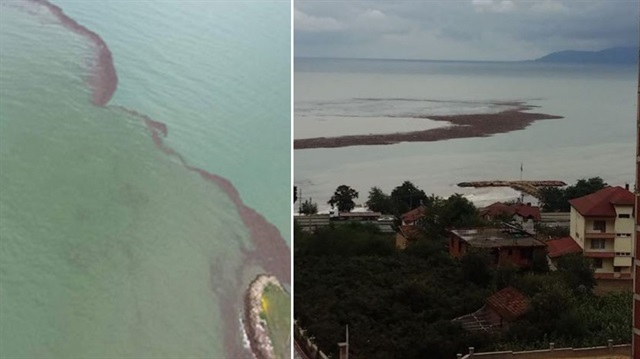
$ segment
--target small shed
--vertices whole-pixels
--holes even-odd
[[[527,312],[530,308],[530,303],[528,298],[519,291],[512,287],[506,287],[487,298],[485,305],[474,313],[468,314],[454,319],[452,322],[460,323],[465,330],[470,331],[496,332],[508,329],[509,325]]]

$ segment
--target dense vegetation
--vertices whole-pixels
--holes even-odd
[[[607,185],[600,176],[587,179],[579,179],[576,184],[565,188],[564,189],[556,187],[545,187],[540,190],[541,199],[540,200],[540,205],[543,211],[550,212],[566,212],[570,211],[570,207],[569,200],[581,197],[595,192],[606,187]]]
[[[338,342],[344,341],[344,326],[349,324],[351,355],[356,358],[455,358],[456,353],[466,352],[467,346],[474,346],[479,351],[499,349],[522,349],[546,347],[551,340],[558,346],[604,345],[609,338],[617,342],[629,342],[631,335],[631,293],[613,294],[597,297],[591,293],[594,284],[593,270],[589,262],[581,256],[566,257],[559,265],[559,271],[550,272],[543,263],[534,271],[524,272],[508,267],[491,269],[486,252],[472,252],[460,260],[451,259],[446,250],[446,239],[436,233],[429,239],[422,239],[401,252],[394,249],[392,237],[377,232],[376,227],[354,224],[345,224],[321,229],[312,234],[295,230],[294,268],[295,302],[294,316],[325,352],[336,354]],[[468,333],[450,320],[481,308],[488,295],[508,285],[516,287],[531,298],[531,310],[512,325],[509,331],[499,336]],[[473,221],[464,216],[466,204],[458,199],[464,209],[449,205],[449,220]],[[447,206],[442,203],[439,224],[446,227]]]
[[[318,210],[318,208],[317,204],[312,201],[312,199],[308,199],[301,203],[299,211],[299,213],[307,215],[310,215],[317,214]]]
[[[369,192],[368,198],[365,204],[370,210],[387,214],[393,214],[397,216],[417,207],[422,203],[425,204],[428,200],[427,196],[424,191],[418,188],[412,183],[409,181],[405,181],[401,185],[394,188],[390,195],[385,193],[379,187],[373,187]]]
[[[264,289],[262,300],[262,308],[261,317],[266,321],[268,333],[271,340],[276,358],[289,358],[290,348],[291,316],[290,318],[291,300],[289,295],[281,289],[271,284]]]

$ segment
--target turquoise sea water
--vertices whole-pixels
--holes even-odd
[[[282,208],[290,208],[290,149],[290,3],[286,1],[94,1],[61,0],[55,2],[70,16],[100,35],[110,47],[119,77],[119,85],[111,103],[135,109],[159,121],[166,123],[169,128],[168,144],[187,157],[189,163],[229,179],[239,191],[244,202],[276,225],[288,242],[290,234],[290,213]]]
[[[0,15],[0,358],[223,358],[226,339],[242,347],[241,332],[229,333],[221,298],[241,296],[246,279],[261,268],[243,266],[241,249],[252,248],[251,237],[226,192],[156,148],[144,123],[117,106],[125,106],[164,122],[170,130],[166,142],[184,155],[187,162],[226,177],[237,186],[244,201],[273,221],[288,239],[288,215],[277,208],[289,208],[289,181],[288,96],[288,54],[275,53],[284,46],[267,47],[260,36],[280,38],[278,27],[270,34],[255,33],[264,19],[288,17],[289,8],[275,4],[248,9],[243,4],[192,2],[55,2],[74,18],[101,35],[112,49],[120,83],[109,107],[94,107],[87,81],[94,53],[88,40],[64,27],[43,7],[28,3],[1,0]],[[245,63],[243,55],[262,54],[264,77],[252,77],[260,70]],[[225,310],[241,311],[240,300]],[[163,26],[151,19],[167,21]]]

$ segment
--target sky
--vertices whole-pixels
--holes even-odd
[[[638,25],[640,17],[640,0],[435,0],[391,1],[369,0],[352,1],[342,0],[294,0],[294,52],[296,57],[383,58],[408,59],[501,61],[534,59],[555,51],[568,50],[599,50],[610,47],[638,45]]]

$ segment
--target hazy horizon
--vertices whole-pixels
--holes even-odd
[[[564,50],[591,51],[615,47],[636,47],[638,42],[637,0],[604,1],[537,0],[522,2],[507,0],[427,1],[420,2],[410,1],[391,2],[368,0],[339,3],[333,1],[297,0],[294,6],[294,49],[296,56],[310,57],[421,59],[444,61],[520,61],[539,58],[547,54]]]

